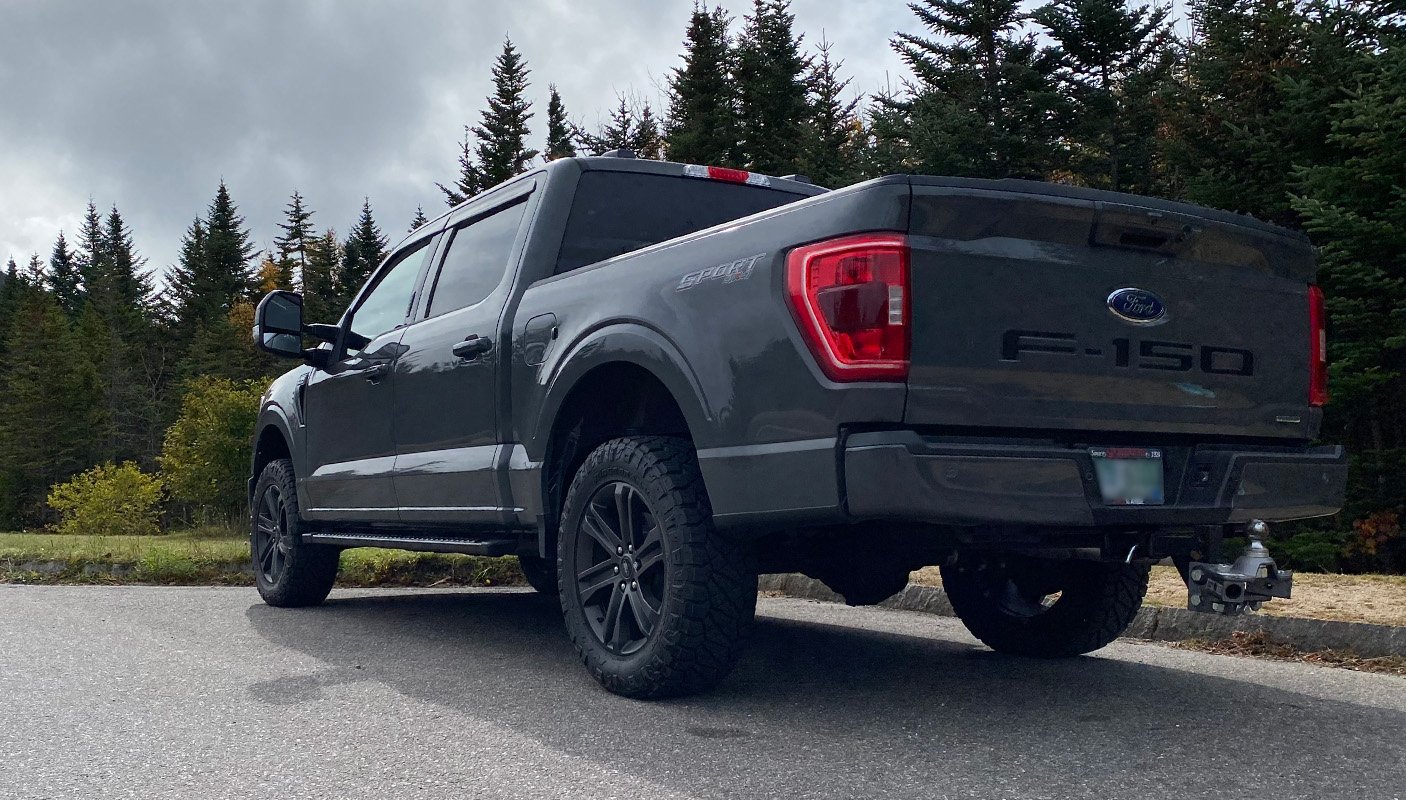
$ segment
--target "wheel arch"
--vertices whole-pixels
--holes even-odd
[[[539,528],[539,551],[544,554],[554,553],[556,525],[571,477],[592,449],[607,440],[628,435],[669,435],[687,439],[697,447],[700,436],[706,438],[714,420],[700,386],[675,346],[658,332],[634,324],[613,326],[583,339],[565,355],[547,393],[535,439],[534,460],[541,460],[541,493],[544,524]]]
[[[252,456],[251,473],[247,492],[251,502],[255,485],[266,464],[279,458],[293,459],[292,437],[286,421],[272,408],[268,408],[260,416],[256,430]]]

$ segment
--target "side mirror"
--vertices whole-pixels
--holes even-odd
[[[254,326],[252,332],[256,347],[275,356],[290,358],[304,358],[304,352],[302,340],[303,330],[302,318],[303,306],[303,297],[295,292],[278,290],[268,293],[260,302],[256,309]]]

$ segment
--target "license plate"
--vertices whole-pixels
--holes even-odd
[[[1164,505],[1164,475],[1161,449],[1155,448],[1090,448],[1103,501],[1107,505]]]

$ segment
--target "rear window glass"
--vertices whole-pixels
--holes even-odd
[[[559,274],[723,223],[802,199],[803,195],[761,187],[694,178],[624,172],[584,172],[578,184],[555,272]]]

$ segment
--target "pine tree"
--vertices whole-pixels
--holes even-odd
[[[821,186],[840,187],[851,183],[858,178],[858,163],[856,143],[862,130],[862,123],[857,116],[858,98],[845,100],[844,95],[850,80],[839,76],[842,63],[830,58],[831,44],[823,39],[807,73],[808,105],[800,163],[801,172]]]
[[[105,263],[103,222],[94,202],[90,197],[80,229],[77,250],[77,266],[83,291],[86,295],[103,282],[106,269]]]
[[[305,207],[303,198],[296,189],[285,209],[285,220],[277,225],[283,233],[273,239],[281,269],[294,277],[294,283],[300,280],[306,266],[308,245],[315,233],[311,220],[313,212]]]
[[[254,305],[250,300],[242,299],[235,303],[226,316],[202,325],[191,338],[183,358],[183,376],[187,381],[199,377],[214,377],[235,381],[270,378],[287,368],[287,364],[256,349],[249,334],[254,318]]]
[[[329,229],[309,243],[308,258],[302,277],[302,288],[304,296],[304,315],[307,322],[314,323],[336,323],[347,305],[336,283],[342,257],[341,248],[336,233]]]
[[[1177,143],[1171,159],[1184,174],[1189,198],[1198,203],[1256,215],[1283,224],[1294,225],[1298,221],[1288,202],[1293,165],[1314,162],[1305,151],[1315,147],[1304,139],[1322,141],[1327,138],[1329,118],[1326,107],[1288,120],[1285,93],[1294,81],[1313,78],[1304,59],[1304,36],[1311,23],[1296,0],[1192,0],[1189,11],[1195,32],[1187,56],[1187,75],[1179,105],[1171,117]],[[1332,65],[1320,65],[1328,73]],[[1344,99],[1340,93],[1332,102]]]
[[[70,317],[76,316],[82,306],[82,289],[77,254],[69,247],[63,231],[60,231],[53,247],[49,260],[49,268],[48,287],[60,305]]]
[[[11,322],[20,305],[31,289],[22,277],[18,266],[12,256],[7,261],[4,271],[0,273],[0,343],[9,334]],[[4,362],[0,359],[0,375],[3,375]],[[0,349],[1,357],[4,349]]]
[[[1355,65],[1352,97],[1325,110],[1332,113],[1325,157],[1315,164],[1302,166],[1291,176],[1300,193],[1291,200],[1321,252],[1319,283],[1325,292],[1329,319],[1329,355],[1333,395],[1325,419],[1324,434],[1349,446],[1357,460],[1353,484],[1349,492],[1349,520],[1374,511],[1397,510],[1406,502],[1406,254],[1406,147],[1406,38],[1388,30],[1374,34],[1362,28],[1379,25],[1376,19],[1354,20],[1337,15],[1353,9],[1338,9],[1318,33],[1349,36],[1357,55],[1345,59]],[[1310,102],[1319,92],[1310,82],[1287,86],[1288,92]],[[1290,96],[1290,103],[1297,106],[1302,99]]]
[[[599,155],[614,149],[627,149],[635,152],[638,157],[658,160],[663,156],[663,142],[660,135],[658,122],[647,102],[640,104],[623,94],[618,96],[617,106],[612,111],[609,119],[596,134],[580,134],[581,146],[593,155]]]
[[[436,184],[444,195],[447,203],[451,207],[458,205],[481,191],[484,187],[482,175],[476,161],[470,136],[471,130],[470,126],[465,126],[463,138],[460,145],[461,152],[458,158],[460,174],[452,186],[447,186],[441,182]]]
[[[482,112],[480,124],[467,130],[460,159],[461,172],[453,187],[439,186],[451,206],[456,205],[476,193],[505,181],[523,172],[537,155],[537,151],[527,148],[528,121],[532,116],[530,102],[525,99],[529,72],[525,61],[509,39],[505,38],[503,48],[492,69],[494,93],[487,98],[488,108]],[[470,131],[477,141],[471,151],[468,136]]]
[[[37,525],[49,521],[42,502],[49,487],[94,463],[99,454],[93,433],[104,429],[98,381],[91,361],[86,356],[87,342],[81,344],[71,329],[67,318],[51,293],[33,290],[19,306],[3,349],[6,369],[0,381],[0,395],[6,399],[6,413],[0,416],[0,481],[8,494],[0,503],[11,518],[5,522]]]
[[[725,166],[740,164],[739,153],[740,123],[736,102],[736,87],[733,80],[734,62],[729,32],[731,19],[720,6],[710,11],[695,4],[684,43],[683,66],[672,70],[669,82],[670,105],[665,133],[666,150],[671,161]]]
[[[417,205],[416,213],[412,220],[406,233],[412,233],[420,227],[429,221],[423,211],[422,206]]]
[[[343,247],[343,255],[336,283],[348,303],[366,282],[385,256],[387,241],[374,219],[369,198],[365,198],[359,218]]]
[[[1124,0],[1056,0],[1038,9],[1033,16],[1059,45],[1060,86],[1068,102],[1068,168],[1083,184],[1104,188],[1150,192],[1156,191],[1155,163],[1157,134],[1160,120],[1155,100],[1168,90],[1174,58],[1174,37],[1168,20],[1168,7],[1126,6]]]
[[[874,95],[865,110],[855,146],[858,178],[867,179],[894,174],[909,173],[915,171],[911,162],[912,148],[907,138],[912,133],[912,125],[906,114],[907,104],[890,90],[886,89]]]
[[[24,271],[24,278],[30,285],[42,289],[47,289],[49,281],[47,264],[43,261],[37,253],[32,253]]]
[[[654,160],[662,160],[664,156],[664,142],[661,132],[659,122],[655,116],[650,104],[646,101],[642,106],[636,122],[635,129],[630,145],[639,158]]]
[[[810,62],[801,52],[801,37],[793,32],[794,16],[789,9],[789,0],[754,0],[753,12],[744,18],[744,27],[736,48],[736,92],[739,110],[741,149],[749,169],[768,174],[796,173],[803,142],[802,125],[807,113],[807,89],[803,78]]]
[[[209,308],[200,307],[211,294],[206,275],[206,234],[204,222],[199,218],[195,218],[183,235],[177,261],[167,274],[167,292],[172,308],[173,323],[178,327],[193,325],[202,319],[208,318],[212,312]],[[190,330],[182,331],[188,335]]]
[[[582,147],[591,155],[597,156],[614,149],[630,147],[635,125],[634,114],[625,95],[617,94],[617,106],[610,113],[609,120],[603,124],[595,134],[581,133],[580,138]]]
[[[127,401],[136,396],[138,370],[135,361],[139,354],[139,348],[123,336],[127,329],[126,320],[110,321],[110,310],[103,310],[100,301],[94,300],[84,305],[74,325],[75,333],[84,344],[83,353],[94,376],[93,399],[100,411],[102,422],[89,433],[93,452],[92,463],[110,460],[129,459],[135,457],[136,446],[128,447],[131,442],[121,434],[131,433],[140,421],[133,417],[142,411],[126,407]]]
[[[529,72],[526,64],[509,39],[505,38],[503,49],[493,69],[495,92],[488,100],[489,109],[483,114],[481,124],[473,129],[479,141],[477,155],[484,188],[488,188],[511,178],[524,171],[538,153],[526,147],[531,104],[525,99]]]
[[[8,335],[11,321],[20,303],[26,288],[20,275],[18,266],[12,257],[9,257],[4,272],[0,272],[0,342]],[[3,375],[4,362],[0,360],[0,375]]]
[[[250,262],[257,255],[245,223],[230,195],[225,183],[221,180],[206,220],[205,262],[217,293],[216,298],[222,317],[237,301],[251,297],[253,278]]]
[[[225,318],[236,302],[251,298],[255,288],[255,276],[250,263],[256,253],[248,229],[222,180],[203,220],[196,220],[188,229],[182,241],[180,260],[169,280],[176,299],[177,324],[188,334],[199,327],[206,327]]]
[[[549,101],[547,115],[548,127],[545,157],[548,161],[577,156],[575,144],[576,133],[568,118],[563,101],[555,85],[551,84],[549,88]]]
[[[88,361],[95,373],[95,400],[99,405],[104,426],[91,434],[99,461],[140,459],[148,463],[154,454],[151,450],[154,388],[164,370],[163,351],[155,346],[150,314],[151,281],[143,267],[145,260],[136,252],[131,231],[115,205],[103,222],[97,256],[88,258],[90,264],[98,267],[90,272],[91,280],[77,322]]]
[[[96,299],[101,310],[114,317],[120,316],[129,328],[126,332],[140,328],[152,292],[151,279],[144,269],[145,259],[139,256],[134,247],[132,234],[116,206],[112,206],[106,219],[102,239],[104,267],[97,285],[88,291]]]
[[[914,166],[921,172],[983,177],[1043,177],[1052,167],[1061,104],[1052,84],[1056,63],[1054,50],[1042,46],[1025,27],[1027,16],[1018,0],[918,0],[909,5],[932,37],[900,32],[891,44],[913,71],[916,78],[905,111],[911,127]]]

